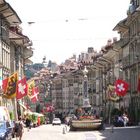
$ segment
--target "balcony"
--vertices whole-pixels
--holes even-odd
[[[27,59],[33,56],[33,50],[29,48],[25,48],[24,51],[24,59]]]

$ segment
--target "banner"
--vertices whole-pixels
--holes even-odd
[[[16,97],[17,85],[18,80],[18,76],[17,72],[15,73],[9,77],[7,77],[9,78],[4,80],[5,82],[3,86],[5,89],[3,89],[4,93],[4,95],[3,93],[4,97],[10,99]]]
[[[35,87],[35,83],[34,80],[30,80],[32,81],[28,81],[27,84],[27,94],[30,99],[32,96],[33,88]]]
[[[46,105],[46,110],[47,112],[51,112],[55,110],[54,106],[49,104]]]
[[[119,100],[119,96],[117,95],[115,91],[115,87],[113,85],[109,85],[107,88],[107,93],[109,101],[110,100],[115,101]]]
[[[33,87],[32,94],[31,98],[30,96],[32,102],[34,103],[38,101],[38,97],[39,91],[38,87]]]
[[[118,96],[125,96],[127,94],[128,88],[129,87],[127,82],[126,82],[123,80],[119,79],[115,81],[115,92],[116,92]]]
[[[2,90],[4,94],[6,91],[8,82],[8,78],[7,78],[3,80],[2,81]]]
[[[24,78],[18,81],[18,85],[16,97],[18,99],[20,99],[27,95],[27,88],[26,77],[24,77]]]

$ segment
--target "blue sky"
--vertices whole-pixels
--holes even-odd
[[[111,31],[119,21],[125,18],[129,6],[130,0],[112,0],[102,1],[96,0],[98,1],[92,0],[42,0],[38,1],[34,0],[5,0],[10,4],[20,17],[22,21],[23,32],[30,37],[33,42],[34,56],[31,58],[34,63],[38,62],[42,62],[42,58],[46,55],[47,61],[51,60],[60,63],[74,54],[79,54],[82,52],[86,52],[88,47],[94,47],[95,50],[99,51],[106,43],[109,38],[118,37],[118,33]],[[30,25],[26,24],[31,21],[36,23]]]

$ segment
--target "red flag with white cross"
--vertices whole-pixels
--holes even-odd
[[[16,97],[18,99],[20,99],[27,95],[27,88],[26,77],[24,77],[24,78],[18,81],[18,85]]]
[[[115,92],[116,92],[118,96],[125,96],[128,90],[129,85],[128,84],[128,83],[123,80],[119,79],[117,81],[116,79],[115,86]]]
[[[7,78],[3,80],[2,83],[2,87],[3,93],[5,93],[7,88],[8,80],[8,78]]]
[[[32,92],[32,96],[30,97],[32,102],[34,103],[38,101],[38,97],[39,91],[38,87],[33,87]]]
[[[51,112],[54,111],[54,106],[52,105],[46,105],[46,110],[47,112]]]

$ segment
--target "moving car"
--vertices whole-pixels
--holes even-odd
[[[9,122],[7,121],[0,121],[0,140],[12,140],[12,128]]]
[[[52,125],[61,125],[61,121],[60,118],[54,118],[52,122]]]

